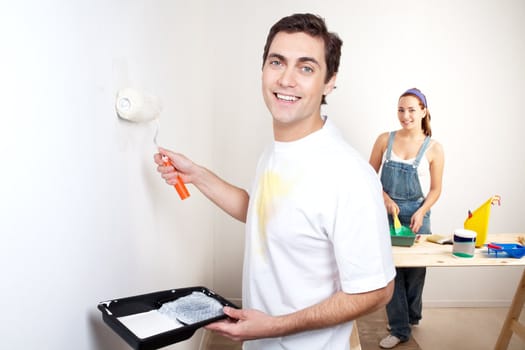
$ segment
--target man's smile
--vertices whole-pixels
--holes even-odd
[[[300,97],[290,95],[286,95],[278,93],[274,93],[274,94],[277,98],[277,99],[288,102],[294,102],[300,99]]]

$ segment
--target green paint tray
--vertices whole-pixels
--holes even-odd
[[[395,246],[405,246],[409,247],[413,245],[415,240],[416,236],[412,231],[411,229],[405,226],[402,226],[397,234],[393,226],[390,226],[391,245]]]

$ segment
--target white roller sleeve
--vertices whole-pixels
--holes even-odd
[[[146,93],[132,88],[124,88],[117,93],[116,106],[117,115],[121,118],[134,122],[146,122],[158,118],[162,108],[160,100],[155,96]]]

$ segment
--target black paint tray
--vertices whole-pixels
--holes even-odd
[[[157,331],[155,322],[151,322],[146,318],[144,324],[153,329],[148,329],[147,336],[138,335],[129,328],[129,324],[125,322],[126,316],[137,317],[141,317],[151,314],[155,317],[156,312],[164,303],[169,302],[188,295],[194,292],[201,292],[218,301],[223,305],[238,308],[234,304],[223,298],[205,287],[200,286],[186,288],[166,290],[147,294],[105,301],[99,303],[98,308],[102,313],[103,321],[135,350],[150,350],[157,349],[182,341],[189,339],[195,332],[199,328],[216,321],[227,318],[226,314],[187,325],[183,324],[177,325],[178,328],[170,329],[159,327]]]

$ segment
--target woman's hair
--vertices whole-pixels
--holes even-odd
[[[338,71],[340,61],[342,41],[337,34],[328,31],[324,19],[316,15],[306,13],[304,14],[295,14],[282,18],[272,26],[268,34],[264,48],[263,57],[263,67],[268,55],[270,46],[274,38],[279,32],[294,33],[304,33],[316,38],[318,37],[323,40],[325,48],[325,59],[327,66],[327,73],[325,79],[325,83],[329,81]],[[321,104],[327,104],[324,95]]]
[[[422,109],[426,109],[425,117],[421,120],[421,126],[423,131],[426,136],[432,136],[431,125],[430,126],[431,117],[428,106],[426,97],[419,89],[415,88],[411,88],[403,93],[399,98],[406,96],[411,96],[415,97],[419,100],[419,104]]]

